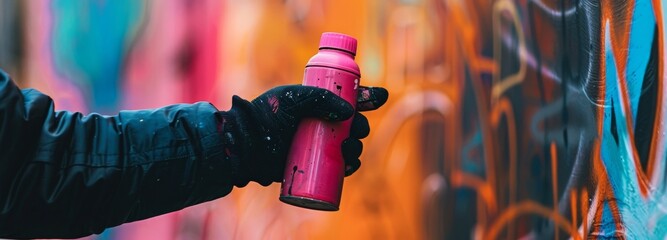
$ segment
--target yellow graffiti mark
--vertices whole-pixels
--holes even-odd
[[[500,75],[500,71],[495,72],[493,75],[493,85],[491,97],[494,101],[504,92],[513,86],[522,82],[525,76],[526,70],[526,64],[523,56],[526,45],[523,30],[520,23],[517,11],[513,3],[508,0],[502,0],[495,3],[493,7],[492,17],[493,21],[493,38],[494,60],[497,65],[502,60],[501,47],[502,38],[500,30],[501,18],[500,13],[507,13],[511,16],[514,27],[517,33],[518,46],[519,70],[517,72],[499,80],[498,79]]]

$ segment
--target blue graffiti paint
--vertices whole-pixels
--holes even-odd
[[[645,204],[640,191],[636,172],[641,170],[635,168],[633,152],[634,148],[630,138],[630,130],[625,122],[629,116],[622,105],[623,97],[620,87],[621,82],[618,76],[618,70],[611,45],[608,21],[605,27],[605,71],[606,75],[605,88],[605,103],[603,125],[603,132],[601,136],[602,145],[600,150],[605,169],[608,174],[608,179],[612,188],[614,200],[617,205],[621,216],[621,220],[625,228],[623,234],[631,239],[645,239],[649,237],[648,232],[644,230],[649,218],[649,205]],[[602,224],[600,228],[602,233],[616,233],[621,230],[616,228],[615,224]],[[608,217],[603,217],[601,221],[611,221]],[[615,131],[618,139],[614,139],[613,131]],[[604,204],[608,209],[608,202]],[[617,124],[612,124],[613,120]]]
[[[481,131],[477,130],[470,140],[462,148],[461,154],[462,154],[461,158],[462,170],[463,170],[469,173],[473,173],[479,176],[484,176],[484,167],[480,164],[484,162],[484,159],[482,145],[482,136]],[[481,153],[472,159],[471,156],[474,153]]]
[[[636,0],[633,12],[629,40],[627,64],[626,70],[628,93],[630,100],[632,111],[632,119],[636,121],[639,100],[642,93],[642,88],[646,67],[649,61],[652,45],[653,37],[655,29],[655,18],[650,0]],[[632,122],[636,124],[637,121]]]
[[[52,4],[53,26],[52,36],[53,38],[52,45],[54,61],[57,71],[69,80],[73,81],[86,92],[92,95],[88,97],[91,110],[102,112],[113,112],[118,110],[119,87],[122,75],[122,63],[137,27],[141,21],[140,16],[144,3],[140,1],[126,0],[104,1],[70,0],[54,0]]]
[[[600,237],[613,237],[616,231],[615,227],[615,223],[613,220],[611,209],[608,203],[604,203],[602,209],[602,222],[598,224],[600,224],[600,231],[596,233],[592,233]]]
[[[616,93],[618,92],[617,77],[618,79],[616,65],[611,44],[609,23],[605,22],[605,55],[606,53],[605,64],[606,81],[605,90],[605,106],[604,110],[603,131],[601,138],[602,143],[600,151],[602,160],[609,177],[609,180],[616,198],[619,198],[619,201],[623,201],[625,193],[617,187],[624,185],[622,181],[626,180],[622,178],[624,169],[619,165],[618,150],[617,146],[611,131],[612,125],[611,123],[613,115],[617,113],[611,111],[621,108]],[[602,222],[600,228],[600,234],[607,234],[616,232],[615,224],[609,222],[613,222],[612,216],[610,212],[608,202],[604,202]],[[622,125],[622,122],[617,122],[616,126]],[[600,235],[610,237],[613,235]]]

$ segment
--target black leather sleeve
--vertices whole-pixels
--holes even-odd
[[[32,89],[21,90],[0,69],[0,238],[74,238],[102,232],[106,228],[163,214],[224,196],[232,190],[238,163],[235,146],[239,145],[233,113],[217,111],[210,103],[184,104],[149,110],[123,111],[113,117],[96,114],[84,115],[80,113],[54,110],[54,103],[50,97]]]

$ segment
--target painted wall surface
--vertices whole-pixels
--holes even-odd
[[[221,110],[229,109],[234,94],[250,99],[275,85],[300,83],[305,63],[316,51],[321,32],[339,31],[359,38],[358,61],[362,70],[362,84],[386,87],[391,92],[389,102],[382,109],[367,114],[373,130],[365,143],[361,170],[345,180],[341,211],[333,213],[299,209],[278,202],[279,185],[264,187],[254,184],[235,190],[227,197],[156,218],[115,227],[89,239],[502,239],[566,239],[625,237],[632,239],[664,239],[667,235],[667,87],[665,83],[666,1],[656,0],[468,0],[371,0],[367,1],[255,0],[245,1],[131,0],[0,0],[0,66],[10,72],[21,86],[36,88],[54,97],[57,109],[112,114],[121,109],[151,108],[179,102],[210,101]]]

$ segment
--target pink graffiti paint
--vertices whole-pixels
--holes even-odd
[[[275,113],[277,112],[279,104],[278,106],[279,101],[278,103],[278,98],[276,96],[272,96],[268,99],[270,106],[271,104],[272,110],[272,112]]]
[[[341,150],[342,141],[348,137],[351,123],[351,119],[341,122],[329,122],[316,119],[305,119],[300,124],[293,141],[292,147],[288,156],[281,192],[280,200],[286,203],[301,207],[318,210],[335,211],[339,209],[345,166]],[[357,43],[356,39],[346,35],[337,33],[323,33],[320,41],[319,52],[311,58],[306,67],[304,75],[303,84],[328,89],[346,100],[355,106],[360,76],[360,70],[354,60]]]

